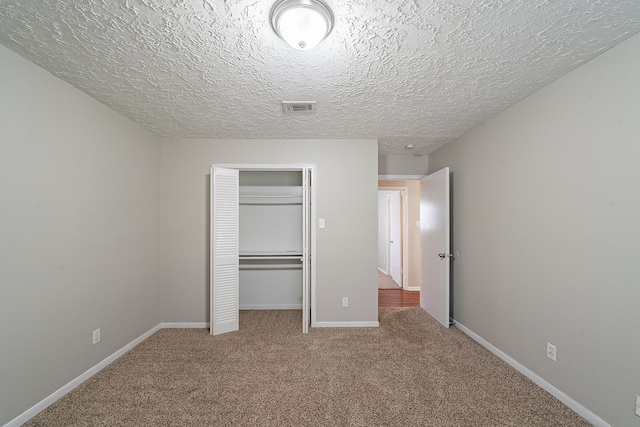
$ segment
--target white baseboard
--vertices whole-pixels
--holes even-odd
[[[610,425],[586,408],[557,388],[521,364],[474,332],[460,323],[454,320],[455,327],[463,332],[528,378],[540,387],[555,397],[578,414],[597,427],[611,427]]]
[[[386,275],[390,275],[385,270],[379,267],[378,266],[378,271],[383,274]]]
[[[25,423],[39,413],[87,380],[111,363],[156,332],[161,329],[161,324],[154,327],[97,364],[79,376],[52,393],[44,399],[21,414],[17,417],[7,423],[4,427],[18,427]]]
[[[379,321],[352,321],[342,322],[322,321],[318,321],[313,324],[312,323],[312,327],[337,328],[343,328],[345,327],[350,328],[373,327],[379,327]]]
[[[239,310],[302,310],[302,304],[241,304],[239,306]]]
[[[161,329],[178,328],[196,328],[194,329],[203,328],[209,328],[210,326],[209,322],[164,322],[159,325]]]
[[[410,291],[419,291],[420,289],[420,287],[408,287],[407,290]]]

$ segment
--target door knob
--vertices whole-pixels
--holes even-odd
[[[438,256],[442,259],[443,259],[448,256],[451,257],[452,255],[453,254],[439,253]]]

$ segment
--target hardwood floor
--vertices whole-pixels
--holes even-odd
[[[406,291],[402,289],[378,289],[378,307],[413,307],[420,306],[420,291]]]

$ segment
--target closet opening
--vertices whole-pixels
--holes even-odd
[[[314,170],[313,165],[213,165],[211,173],[211,329],[212,335],[239,330],[239,310],[302,310],[302,332],[306,333],[316,317],[312,296],[315,292],[315,236],[311,226],[315,219],[312,185]]]

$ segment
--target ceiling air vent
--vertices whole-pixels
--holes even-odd
[[[311,113],[316,111],[316,101],[282,101],[282,105],[284,113]]]

